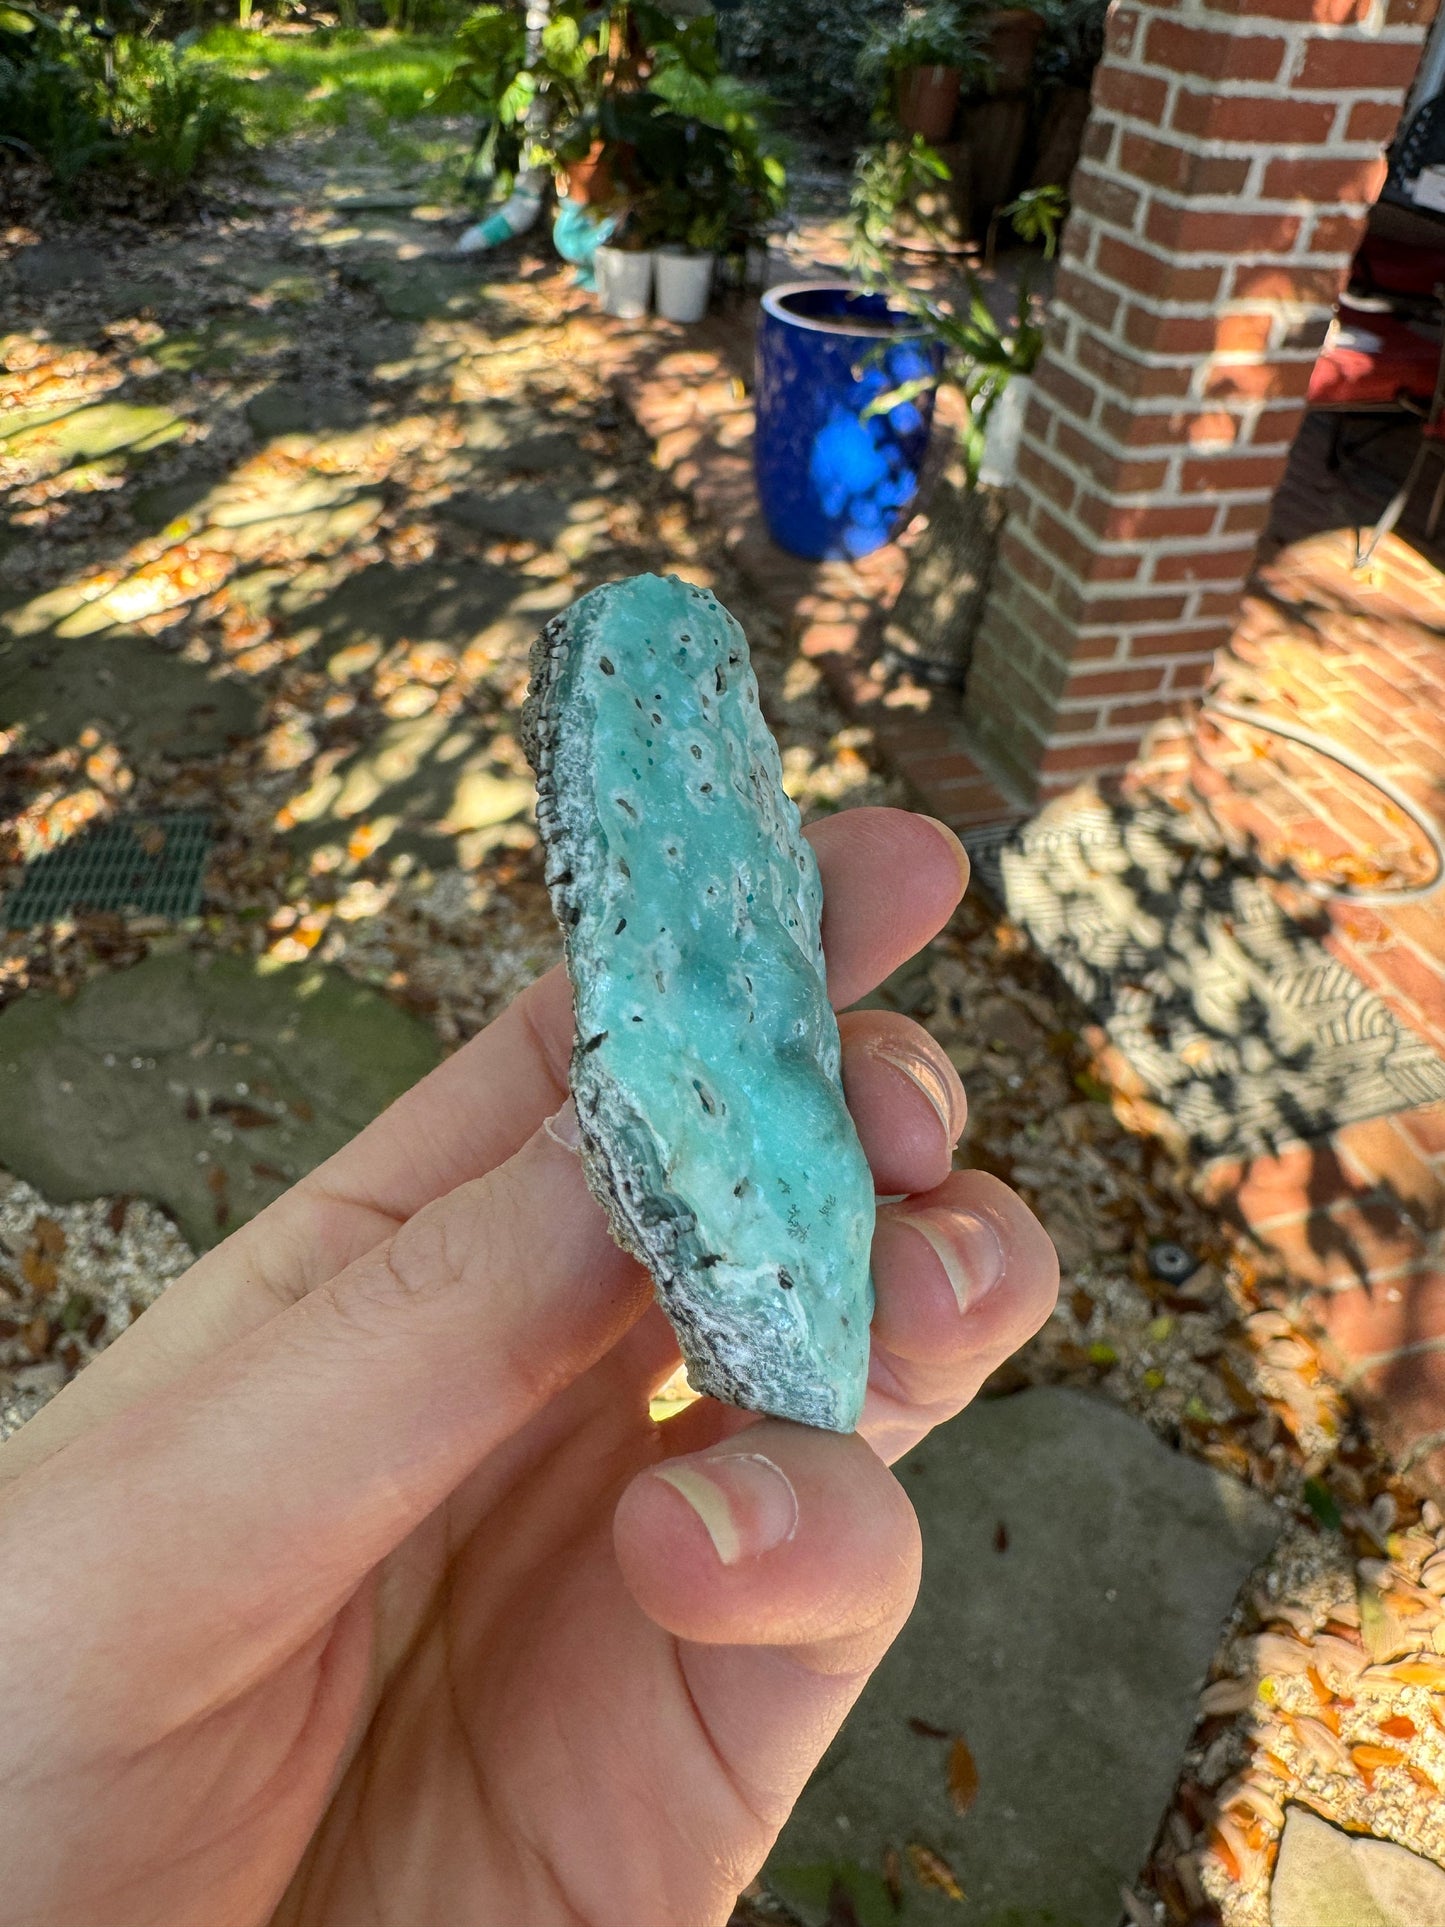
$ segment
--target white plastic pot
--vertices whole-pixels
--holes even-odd
[[[597,249],[594,258],[596,281],[603,312],[619,318],[636,319],[646,315],[649,308],[655,259],[651,252],[628,251],[604,245]]]
[[[661,249],[656,256],[656,305],[659,316],[670,321],[689,324],[700,320],[707,311],[716,257],[709,253],[694,253],[681,249]]]
[[[1017,459],[1025,412],[1034,384],[1034,377],[1015,374],[1009,379],[990,411],[985,432],[978,479],[985,486],[1000,488],[1010,486],[1016,479]]]

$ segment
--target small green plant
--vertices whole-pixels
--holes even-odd
[[[994,71],[988,51],[988,33],[984,8],[967,0],[931,0],[931,4],[907,6],[899,17],[879,21],[860,52],[858,70],[861,83],[875,91],[886,88],[891,78],[912,67],[943,67],[960,69],[967,88],[986,86]]]
[[[1043,350],[1045,336],[1042,310],[1033,278],[1026,270],[1019,274],[1010,315],[1001,322],[990,307],[982,281],[970,269],[966,276],[967,299],[956,309],[903,283],[881,242],[870,243],[856,228],[852,264],[869,285],[887,290],[891,304],[908,313],[944,347],[943,377],[957,387],[968,403],[968,424],[963,433],[963,452],[970,481],[977,476],[989,416],[1005,388],[1014,377],[1031,375]],[[1063,190],[1050,186],[1029,191],[1001,212],[1021,238],[1041,246],[1046,259],[1054,255],[1067,206]],[[931,378],[887,391],[870,403],[868,414],[883,413],[913,398],[931,383]]]
[[[170,201],[208,162],[236,151],[242,144],[240,119],[219,78],[163,40],[103,32],[71,7],[55,17],[23,5],[6,5],[0,17],[0,140],[45,163],[63,200],[72,200],[82,179],[104,166],[108,178],[129,176],[146,182]]]
[[[849,194],[853,233],[849,264],[857,271],[877,278],[885,272],[887,240],[902,209],[915,207],[922,189],[951,180],[950,168],[920,134],[907,139],[884,139],[861,150]],[[930,224],[919,215],[920,224],[927,232]]]

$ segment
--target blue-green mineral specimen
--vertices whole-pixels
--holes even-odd
[[[670,577],[641,576],[594,590],[549,624],[535,647],[522,736],[537,775],[538,813],[553,904],[563,928],[577,1024],[571,1077],[589,1182],[621,1243],[649,1267],[697,1390],[740,1405],[842,1432],[856,1426],[864,1394],[873,1296],[868,1262],[875,1210],[872,1177],[841,1092],[839,1031],[827,998],[820,938],[821,884],[794,805],[782,789],[779,751],[762,717],[743,630],[709,592]]]

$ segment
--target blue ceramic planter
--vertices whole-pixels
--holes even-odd
[[[902,524],[913,502],[929,437],[934,399],[932,390],[883,414],[864,419],[864,410],[878,395],[924,376],[938,378],[942,363],[941,344],[919,331],[914,319],[889,308],[885,295],[864,293],[844,283],[797,283],[772,288],[763,298],[757,337],[755,469],[760,502],[771,536],[780,547],[807,559],[860,557],[885,544]]]

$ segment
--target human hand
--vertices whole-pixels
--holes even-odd
[[[0,1660],[0,1927],[703,1927],[725,1921],[834,1731],[911,1608],[919,1569],[918,1527],[889,1461],[970,1400],[985,1376],[1047,1317],[1058,1283],[1052,1246],[1021,1200],[990,1176],[949,1171],[965,1100],[948,1058],[908,1019],[874,1011],[841,1018],[847,1096],[881,1194],[914,1194],[879,1213],[871,1380],[860,1437],[831,1435],[702,1400],[659,1428],[647,1403],[679,1358],[644,1271],[613,1245],[574,1154],[540,1126],[564,1105],[572,1024],[567,980],[554,970],[345,1149],[199,1263],[0,1452],[0,1558],[5,1604]],[[855,1001],[937,932],[964,886],[957,846],[926,818],[860,809],[810,831],[825,885],[824,941],[834,1004]]]

